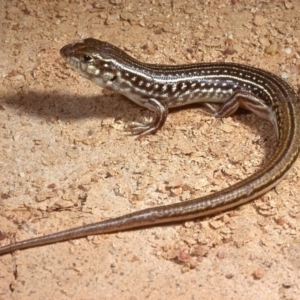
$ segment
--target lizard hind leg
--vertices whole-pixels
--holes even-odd
[[[214,117],[221,118],[227,117],[233,114],[240,108],[246,109],[252,112],[258,116],[271,122],[275,130],[276,136],[278,139],[279,134],[276,114],[273,109],[269,106],[261,99],[255,95],[247,91],[242,90],[238,90],[231,95],[225,102],[218,111],[214,113]]]

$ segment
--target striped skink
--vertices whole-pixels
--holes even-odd
[[[121,231],[127,229],[190,219],[210,215],[242,204],[261,195],[272,188],[280,181],[296,160],[299,152],[300,124],[300,99],[293,89],[281,78],[267,71],[252,67],[233,63],[204,63],[173,66],[143,63],[133,58],[118,48],[106,42],[89,38],[65,46],[60,51],[61,56],[80,74],[102,87],[108,88],[127,97],[139,105],[148,109],[153,112],[153,120],[149,122],[132,122],[129,126],[132,133],[140,136],[155,132],[162,127],[167,117],[169,108],[200,102],[216,117],[226,117],[231,115],[240,107],[244,108],[269,121],[273,124],[278,138],[277,146],[272,156],[262,169],[248,178],[216,193],[181,203],[146,209],[104,221],[71,229],[48,235],[14,243],[0,248],[0,255],[27,248],[49,244],[91,235]]]

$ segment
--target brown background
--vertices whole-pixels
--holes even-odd
[[[81,38],[92,37],[108,41],[140,60],[154,63],[175,64],[208,61],[233,61],[266,69],[283,77],[296,89],[299,85],[300,7],[299,1],[251,1],[247,0],[217,1],[171,1],[167,0],[137,1],[34,1],[1,1],[0,16],[1,27],[0,62],[1,67],[0,114],[1,157],[0,162],[0,230],[8,236],[1,241],[1,245],[74,227],[149,207],[183,201],[219,190],[247,177],[261,167],[277,143],[271,125],[251,114],[220,120],[205,115],[196,107],[175,111],[170,114],[164,128],[156,134],[137,140],[125,134],[124,127],[127,122],[149,116],[146,112],[120,95],[108,93],[72,71],[59,56],[59,49],[66,44]],[[278,186],[261,198],[234,210],[209,218],[173,225],[87,238],[21,251],[0,257],[0,299],[243,299],[300,299],[300,248],[299,161]]]

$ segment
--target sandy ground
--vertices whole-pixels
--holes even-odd
[[[139,1],[118,0],[102,1],[25,1],[1,1],[0,16],[1,47],[0,134],[1,139],[0,182],[0,245],[55,232],[150,207],[183,201],[219,190],[247,177],[261,167],[271,154],[276,143],[271,125],[251,114],[218,120],[204,114],[196,107],[171,112],[163,129],[156,134],[137,140],[125,134],[124,128],[127,122],[147,117],[147,112],[118,94],[109,94],[71,70],[59,56],[59,49],[66,44],[81,38],[92,37],[108,41],[140,60],[154,63],[175,64],[208,61],[232,61],[263,68],[285,78],[294,88],[298,90],[300,63],[299,56],[300,42],[299,1],[250,1],[246,0],[218,1],[165,0]],[[100,236],[92,236],[72,241],[17,252],[0,257],[0,299],[263,299],[300,299],[300,234],[299,175],[300,160],[282,182],[264,196],[239,208],[208,218],[183,223]]]

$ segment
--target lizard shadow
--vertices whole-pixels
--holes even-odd
[[[129,101],[129,103],[124,101],[117,101],[114,95],[108,96],[84,96],[65,94],[55,91],[49,92],[35,92],[21,93],[21,92],[5,98],[4,103],[16,110],[20,114],[32,115],[41,119],[55,118],[63,122],[66,122],[70,120],[94,118],[99,118],[99,121],[111,117],[117,119],[121,118],[124,119],[129,112],[128,106],[130,105],[134,108],[135,105]]]
[[[50,119],[59,120],[63,122],[74,120],[94,118],[99,119],[99,126],[101,126],[101,121],[107,118],[112,118],[116,121],[121,120],[127,123],[137,119],[141,118],[141,111],[146,109],[140,107],[125,97],[115,93],[110,95],[83,96],[66,94],[56,91],[49,92],[32,92],[24,93],[20,92],[5,98],[4,103],[16,110],[20,114],[32,115],[41,119]],[[258,121],[249,123],[248,119],[243,117],[238,117],[238,121],[260,135],[263,142],[261,143],[267,156],[273,152],[274,144],[274,138],[265,131],[261,130],[260,125],[263,122],[268,122],[256,117]],[[171,109],[169,113],[174,114],[180,110],[185,109],[199,109],[199,104],[193,104],[185,106]],[[238,110],[238,115],[248,114],[248,111],[242,110]],[[270,124],[270,131],[272,131],[272,127]],[[205,114],[200,111],[199,114]]]
[[[110,117],[117,119],[121,118],[126,122],[130,121],[134,118],[138,118],[141,110],[145,110],[146,109],[138,106],[125,97],[117,94],[92,96],[66,95],[56,91],[51,91],[51,93],[40,92],[17,93],[11,96],[5,98],[4,102],[21,113],[31,114],[40,118],[55,117],[63,121],[66,121],[70,119],[75,119],[92,118],[96,117],[100,120]],[[199,104],[191,104],[184,106],[170,109],[170,114],[184,109],[199,108]],[[233,116],[251,114],[247,110],[239,109]],[[250,127],[256,128],[257,124],[253,126],[247,122],[247,120],[240,119],[241,122]]]

